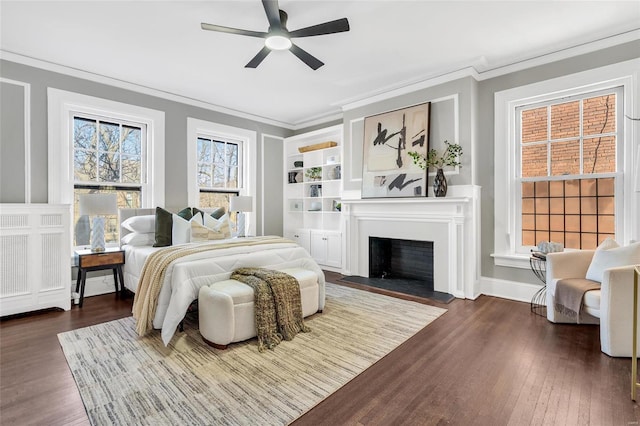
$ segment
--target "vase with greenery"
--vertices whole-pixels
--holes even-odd
[[[311,167],[306,170],[305,175],[310,181],[317,181],[322,179],[322,167]]]
[[[442,197],[446,195],[447,189],[447,182],[443,171],[443,167],[448,166],[454,167],[461,166],[460,158],[463,152],[462,147],[458,144],[452,144],[445,140],[444,143],[447,147],[440,157],[435,149],[430,149],[425,158],[425,156],[414,151],[407,153],[413,160],[414,164],[418,165],[423,170],[427,170],[430,168],[436,168],[436,173],[433,184],[434,190],[435,197]]]

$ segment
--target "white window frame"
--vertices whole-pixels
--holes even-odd
[[[529,269],[529,254],[518,252],[518,245],[521,240],[518,213],[520,211],[519,164],[518,126],[516,108],[523,105],[536,103],[595,91],[622,87],[624,111],[619,114],[635,117],[640,109],[640,97],[637,93],[640,60],[632,60],[621,63],[495,93],[494,190],[494,251],[493,255],[495,265]],[[639,221],[638,209],[640,205],[640,186],[636,183],[634,189],[634,180],[638,181],[640,154],[638,142],[634,142],[634,126],[631,120],[625,118],[618,121],[618,131],[622,134],[617,146],[617,162],[619,168],[616,174],[616,237],[619,243],[628,244],[631,240],[638,239]]]
[[[200,135],[215,139],[242,143],[241,156],[241,176],[239,176],[240,188],[227,190],[231,192],[238,192],[243,196],[251,196],[256,197],[257,173],[257,133],[254,131],[188,117],[187,122],[187,150],[188,160],[187,193],[189,205],[199,207],[200,189],[198,183],[197,150],[197,140]],[[256,220],[254,220],[256,212],[246,213],[246,227],[248,235],[256,235]],[[221,193],[226,190],[220,189]]]
[[[72,142],[73,130],[72,118],[76,114],[85,114],[112,118],[118,120],[139,123],[146,126],[146,139],[142,154],[147,160],[146,169],[141,177],[142,207],[147,208],[164,205],[165,177],[164,147],[165,143],[165,112],[53,88],[48,88],[48,202],[54,204],[67,204],[71,210],[74,200],[73,146]],[[72,214],[70,214],[69,229],[73,229]]]

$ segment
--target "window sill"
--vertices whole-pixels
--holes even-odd
[[[490,255],[494,258],[494,264],[497,266],[501,266],[515,268],[526,269],[530,269],[529,256],[524,254],[502,254],[494,253]]]

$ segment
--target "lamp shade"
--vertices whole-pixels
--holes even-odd
[[[230,203],[229,210],[239,212],[249,212],[253,211],[253,197],[249,196],[236,196],[234,197],[230,197]]]
[[[99,193],[95,194],[81,194],[79,197],[79,214],[92,216],[95,215],[113,215],[118,213],[117,206],[117,196],[114,192],[110,194]]]

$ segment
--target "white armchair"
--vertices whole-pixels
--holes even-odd
[[[587,291],[583,298],[583,306],[580,316],[580,324],[600,324],[600,331],[601,349],[605,354],[615,357],[630,357],[632,353],[633,288],[633,265],[605,269],[600,290]],[[555,291],[558,280],[564,278],[585,278],[595,252],[595,250],[582,250],[554,253],[548,253],[547,260],[546,282],[547,286],[547,320],[556,323],[577,323],[576,318],[569,317],[555,310]],[[640,329],[639,331],[638,347],[640,353]]]

